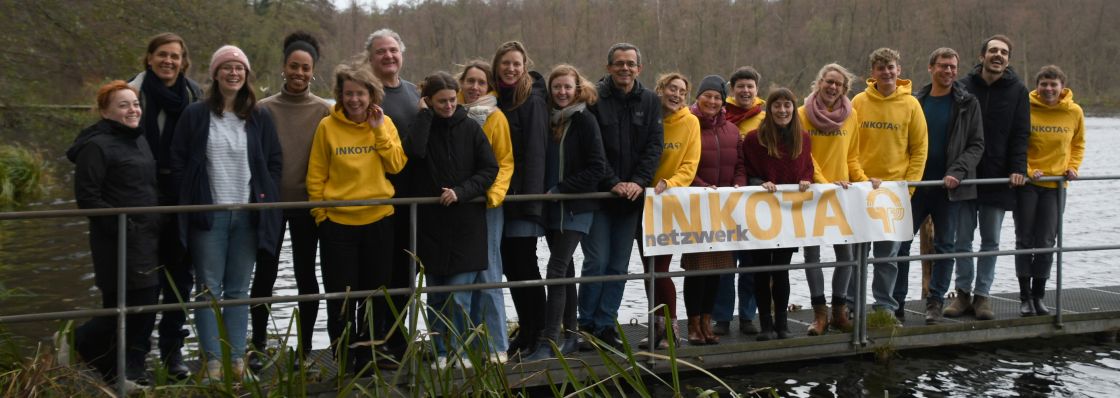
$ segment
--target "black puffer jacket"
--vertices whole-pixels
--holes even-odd
[[[114,121],[103,119],[81,132],[67,152],[68,159],[75,163],[75,196],[79,209],[157,206],[159,197],[156,176],[156,162],[140,128],[130,128]],[[126,268],[126,290],[158,286],[158,258],[159,216],[155,214],[127,215]],[[95,272],[95,283],[102,291],[115,291],[117,286],[117,258],[118,216],[99,216],[90,218],[90,246]]]
[[[510,136],[514,161],[514,169],[506,195],[531,194],[545,193],[544,172],[545,150],[549,133],[549,113],[547,103],[547,92],[543,77],[538,73],[531,70],[530,75],[534,80],[531,93],[525,102],[515,108],[513,103],[514,87],[499,87],[497,91],[498,95],[498,105],[507,118],[510,130]],[[506,220],[515,219],[525,219],[543,225],[542,210],[542,202],[508,202],[503,205]]]
[[[608,191],[619,182],[633,182],[642,187],[651,186],[652,179],[658,165],[663,148],[664,135],[660,101],[653,91],[647,89],[637,80],[630,93],[623,93],[616,89],[609,75],[602,78],[597,84],[599,100],[591,109],[599,124],[607,161],[607,169],[604,178],[600,183],[600,191]],[[609,209],[632,210],[640,208],[643,202],[639,200],[631,202],[627,201],[611,200],[604,206]]]
[[[1027,171],[1027,150],[1030,132],[1030,119],[1029,92],[1012,68],[1008,67],[1000,78],[988,86],[981,75],[982,65],[977,65],[969,74],[960,80],[968,91],[978,98],[983,119],[984,141],[985,148],[984,154],[977,167],[977,178],[1008,178],[1011,173],[1020,173],[1025,175]],[[1016,197],[1013,190],[1006,184],[987,184],[979,186],[977,200],[981,203],[1000,207],[1007,210],[1015,209]]]
[[[411,197],[439,197],[443,188],[453,188],[458,201],[450,206],[436,204],[420,206],[417,218],[417,254],[428,275],[442,276],[484,270],[488,267],[487,246],[487,227],[484,202],[470,203],[476,198],[483,197],[497,175],[498,167],[489,142],[479,124],[468,118],[467,112],[459,106],[450,118],[438,118],[429,108],[421,110],[403,144],[412,172]]]

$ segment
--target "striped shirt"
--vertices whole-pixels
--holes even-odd
[[[222,116],[211,113],[210,123],[206,151],[206,164],[211,183],[211,193],[215,204],[239,204],[248,203],[250,195],[250,181],[251,175],[247,150],[247,134],[245,128],[245,120],[239,119],[234,112],[223,112]]]

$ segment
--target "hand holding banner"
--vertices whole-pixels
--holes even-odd
[[[658,194],[647,188],[641,238],[646,256],[699,252],[843,244],[889,240],[902,241],[913,239],[913,224],[907,185],[903,182],[883,182],[877,190],[867,182],[852,184],[847,190],[833,184],[813,184],[806,192],[800,192],[797,185],[779,185],[779,192],[771,193],[757,186],[734,188],[673,188]]]

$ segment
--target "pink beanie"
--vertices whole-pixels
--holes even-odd
[[[213,53],[209,67],[210,77],[214,78],[219,67],[227,62],[234,61],[242,63],[246,69],[251,71],[250,63],[243,51],[237,47],[232,45],[224,45]]]

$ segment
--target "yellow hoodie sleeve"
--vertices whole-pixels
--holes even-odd
[[[688,136],[683,153],[683,157],[677,170],[671,177],[667,179],[667,187],[689,187],[695,178],[701,154],[701,133],[698,121],[693,123],[689,123],[689,131]]]
[[[487,208],[493,208],[500,206],[506,196],[514,169],[514,161],[508,120],[500,110],[495,110],[488,117],[482,128],[490,143],[499,167],[499,171],[493,183],[487,192]]]
[[[328,178],[328,171],[330,164],[330,147],[325,126],[330,116],[321,120],[316,130],[313,140],[308,162],[308,169],[305,182],[308,193],[308,200],[312,202],[324,201],[324,191]],[[326,208],[317,207],[310,210],[317,224],[326,219]]]
[[[822,184],[831,182],[823,175],[821,166],[818,163],[815,157],[810,154],[811,159],[813,167],[813,183],[818,183]]]
[[[908,141],[909,163],[905,177],[907,181],[921,181],[928,153],[928,137],[927,124],[924,115],[924,113],[916,99],[910,96],[912,107],[910,122],[908,129]],[[912,195],[914,188],[911,188]]]
[[[1080,166],[1083,160],[1085,148],[1085,139],[1084,135],[1085,127],[1085,119],[1083,111],[1078,107],[1078,122],[1071,141],[1071,148],[1069,164],[1067,168],[1075,171],[1079,171]]]
[[[374,134],[374,147],[380,157],[384,171],[390,174],[395,174],[401,171],[407,163],[407,158],[404,152],[399,136],[398,131],[391,119],[386,115],[381,126],[372,129]]]

